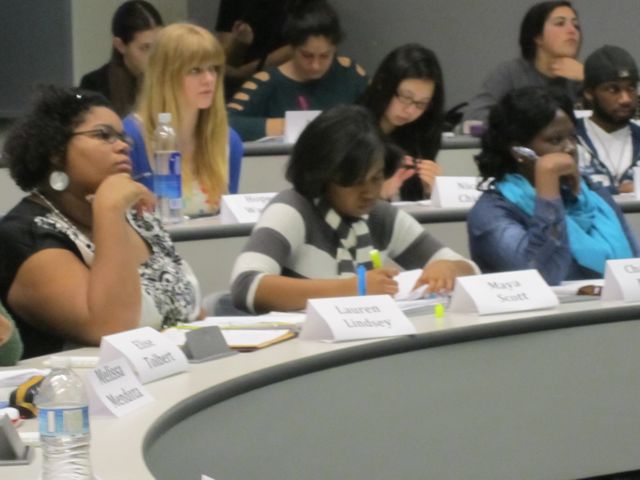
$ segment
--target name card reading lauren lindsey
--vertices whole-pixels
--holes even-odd
[[[309,300],[307,306],[307,318],[302,328],[300,339],[319,340],[342,341],[412,334],[416,332],[415,327],[398,307],[394,300],[389,295],[377,295],[375,296],[365,296],[343,297]]]
[[[559,300],[537,270],[527,270],[461,277],[457,278],[451,303],[450,311],[456,312],[477,313],[481,315],[551,308],[555,307],[559,304]]]
[[[143,384],[188,370],[188,361],[183,352],[160,333],[150,327],[144,327],[103,337],[101,343],[100,352],[100,364],[105,363],[122,356],[127,359]]]

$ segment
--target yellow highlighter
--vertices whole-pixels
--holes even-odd
[[[379,250],[373,248],[370,252],[370,257],[374,268],[382,268],[382,264],[381,257]]]

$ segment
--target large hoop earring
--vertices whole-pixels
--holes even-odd
[[[55,170],[50,173],[49,178],[49,184],[52,189],[59,192],[63,191],[68,187],[69,183],[69,176],[63,171]]]

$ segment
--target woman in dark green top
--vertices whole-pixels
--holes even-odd
[[[358,99],[366,87],[367,81],[365,70],[348,57],[336,57],[336,49],[342,37],[342,32],[336,12],[324,0],[318,0],[301,6],[299,10],[291,13],[284,27],[284,33],[293,53],[292,58],[283,64],[257,73],[235,94],[228,106],[229,122],[245,141],[255,140],[261,137],[284,135],[284,112],[298,110],[324,110],[339,104],[352,104]]]
[[[23,346],[19,332],[10,316],[6,311],[3,305],[0,303],[0,367],[13,365],[21,358],[23,350]]]

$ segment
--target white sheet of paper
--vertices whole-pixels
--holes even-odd
[[[32,377],[38,375],[46,376],[50,370],[30,369],[14,369],[8,370],[0,369],[0,388],[15,387]]]
[[[270,330],[246,330],[240,329],[238,330],[222,330],[222,335],[224,336],[225,340],[229,346],[247,345],[248,346],[257,346],[263,343],[274,340],[290,331],[286,329]]]
[[[446,208],[459,208],[473,206],[481,194],[477,187],[479,181],[479,177],[441,176],[436,176],[434,187],[431,197],[432,206]]]
[[[285,111],[285,131],[284,133],[285,143],[290,144],[295,144],[298,138],[307,125],[318,116],[322,112],[319,110],[301,110],[297,111]]]
[[[550,287],[553,292],[559,297],[566,296],[570,296],[577,295],[578,291],[581,287],[591,285],[603,287],[604,283],[604,279],[592,279],[588,280],[563,281],[561,285],[555,286]]]
[[[422,269],[415,269],[413,270],[405,271],[401,272],[396,276],[394,278],[398,284],[398,291],[394,297],[396,301],[413,300],[423,298],[428,287],[428,285],[424,285],[414,290],[411,290],[422,273]]]

